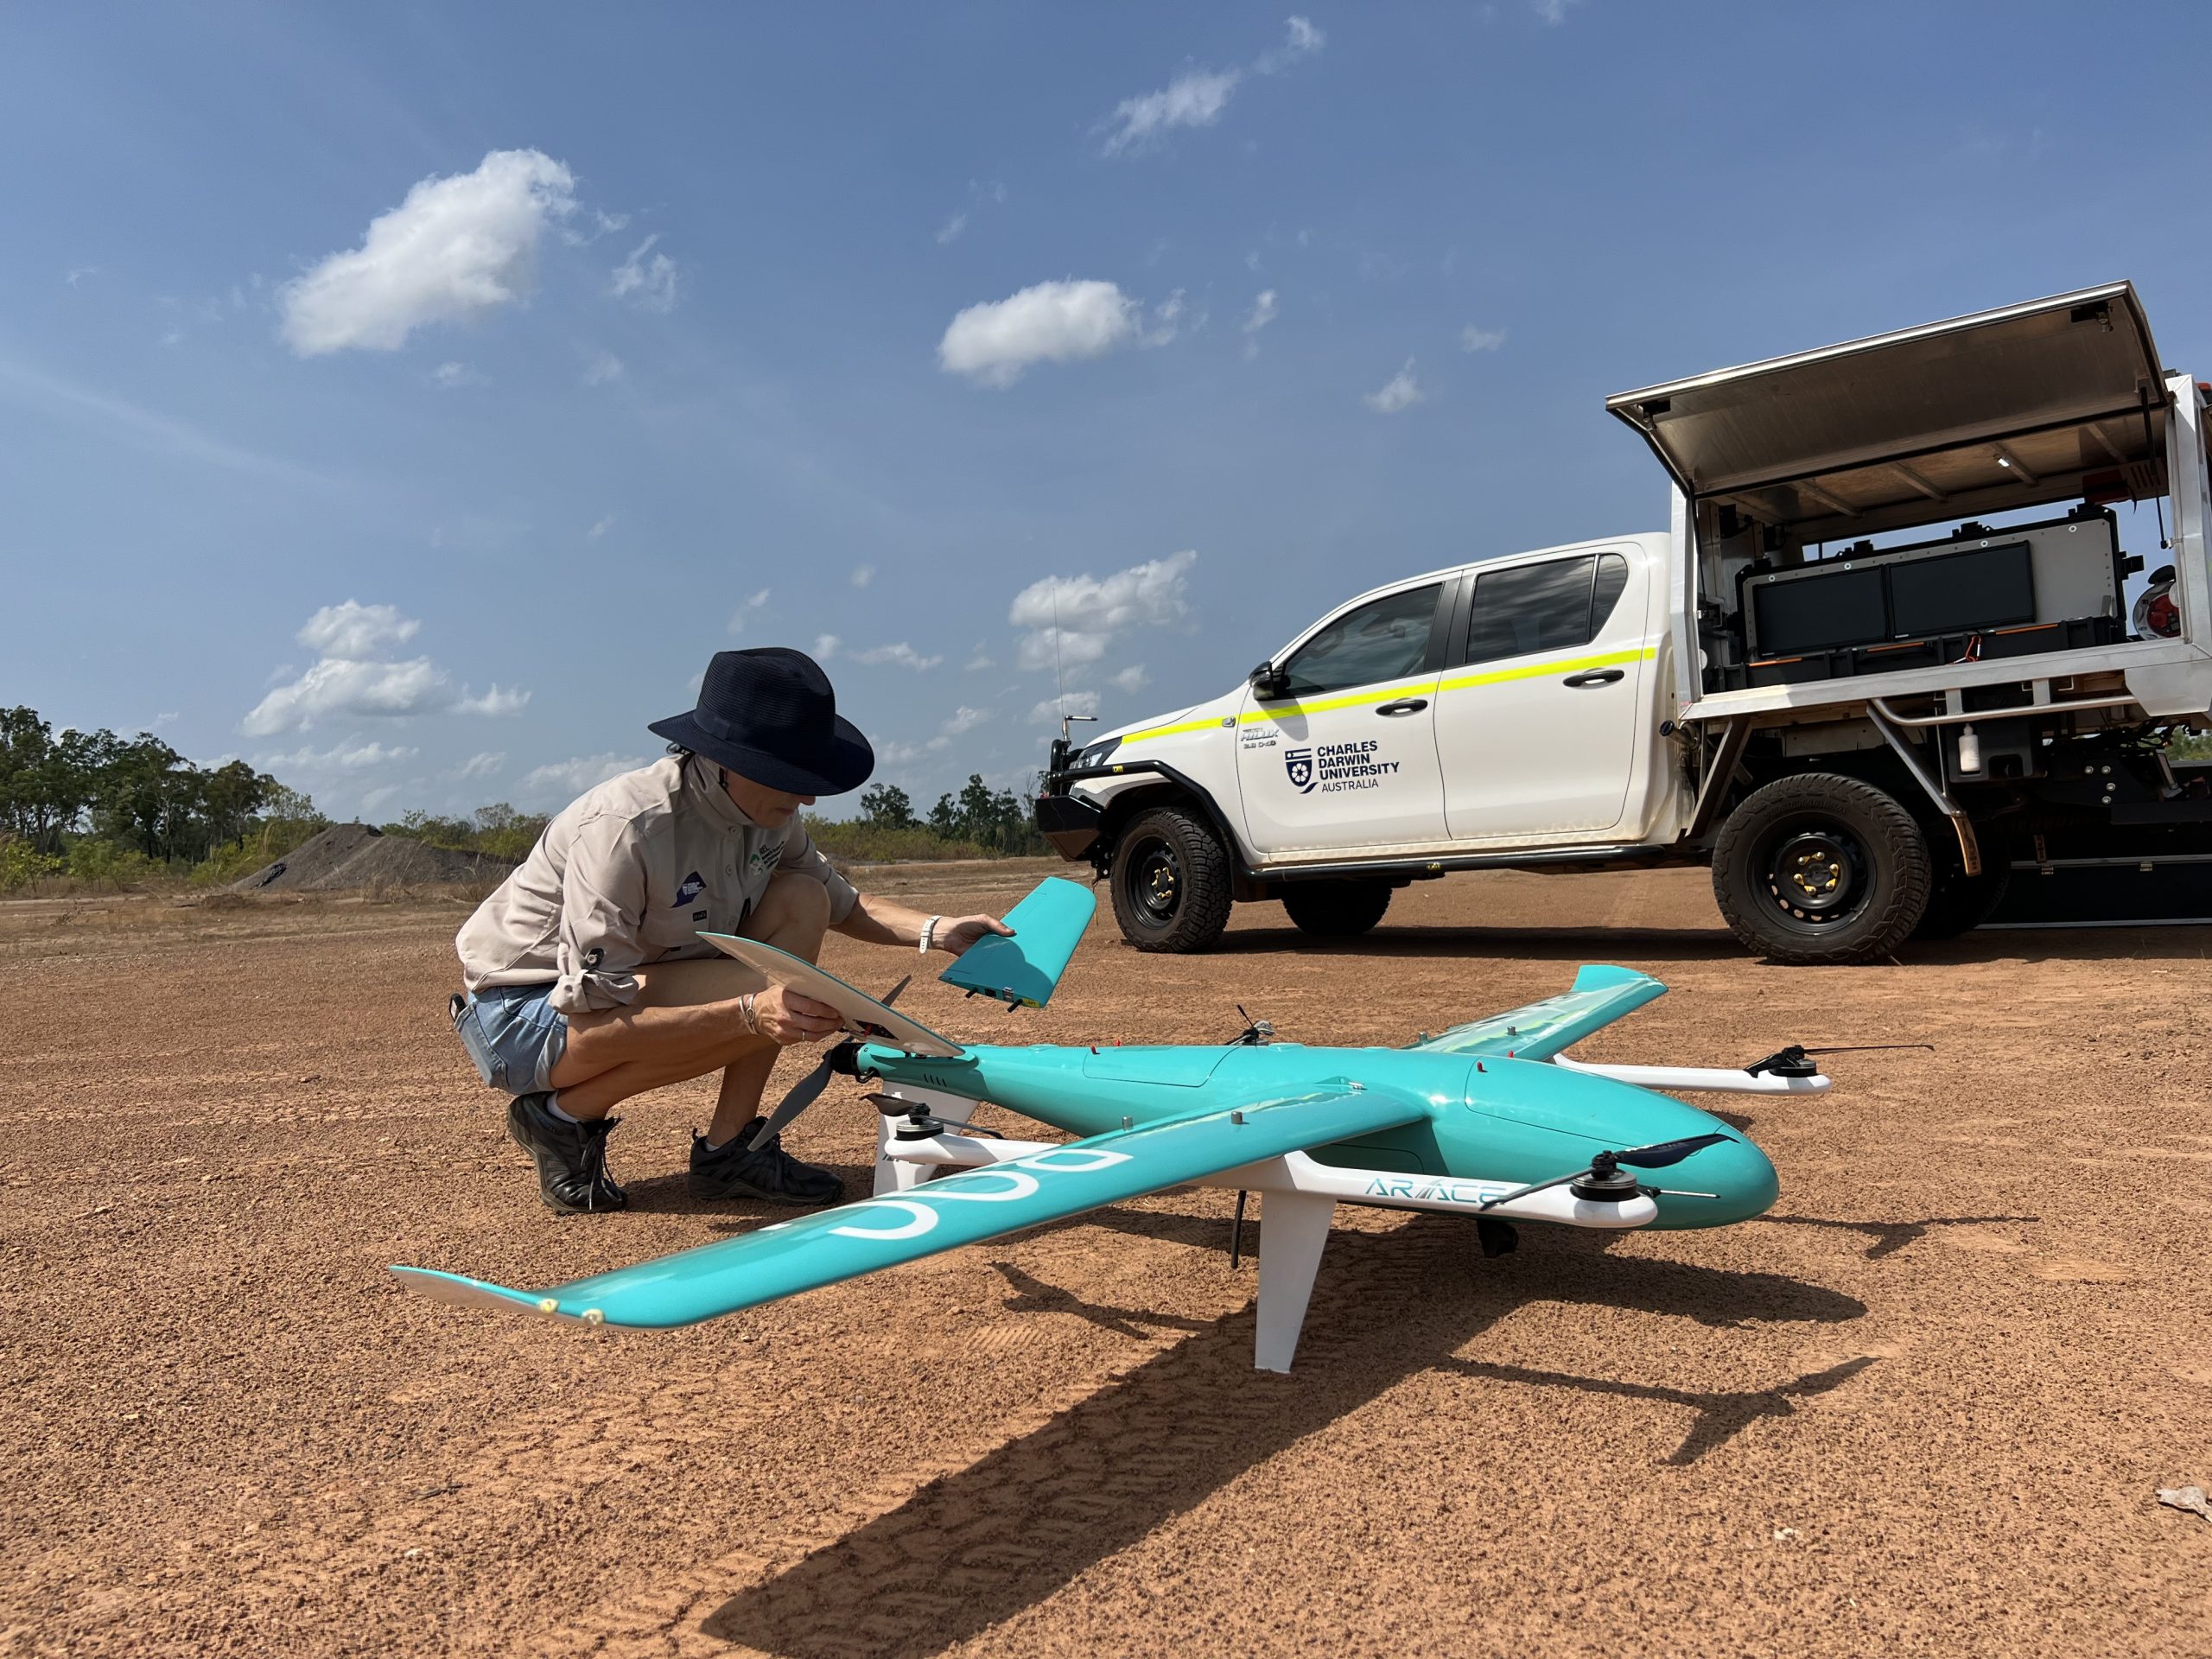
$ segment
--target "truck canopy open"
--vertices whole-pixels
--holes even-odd
[[[1966,517],[2070,499],[2143,499],[2165,493],[2165,391],[2157,349],[2133,284],[2120,282],[1621,393],[1606,406],[1643,436],[1688,497],[1783,531],[1790,543],[1850,540],[1944,517]]]

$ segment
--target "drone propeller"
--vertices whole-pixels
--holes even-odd
[[[1575,1196],[1603,1202],[1624,1202],[1642,1190],[1633,1177],[1621,1174],[1620,1165],[1647,1170],[1671,1166],[1705,1147],[1733,1138],[1723,1133],[1710,1133],[1622,1151],[1600,1151],[1586,1168],[1533,1183],[1483,1201],[1478,1207],[1484,1210],[1562,1185],[1575,1184]]]
[[[1902,1043],[1807,1047],[1795,1043],[1745,1067],[1746,1073],[1755,1077],[1767,1072],[1781,1077],[1805,1077],[1818,1075],[1819,1068],[1811,1062],[1810,1056],[1851,1052],[1917,1049],[1934,1052],[1934,1045],[1924,1043]]]
[[[781,1099],[748,1145],[748,1150],[760,1150],[823,1093],[830,1080],[839,1069],[841,1043],[830,1047],[818,1065],[804,1076]],[[884,1006],[890,1007],[911,982],[912,976],[908,974],[879,1000]]]

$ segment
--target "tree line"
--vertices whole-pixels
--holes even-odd
[[[0,710],[0,887],[64,872],[97,882],[161,872],[251,870],[256,852],[281,841],[276,857],[325,824],[308,798],[238,760],[214,767],[198,766],[149,732],[126,738],[109,730],[57,732],[33,709],[21,705]]]
[[[216,885],[234,880],[287,854],[329,823],[308,796],[236,759],[213,768],[197,766],[154,734],[54,729],[31,708],[0,709],[0,892],[64,874],[98,887],[164,875]],[[1034,855],[1048,850],[1020,798],[972,773],[960,791],[944,793],[926,815],[918,814],[906,791],[886,783],[862,792],[858,818],[842,822],[809,817],[808,830],[832,856],[865,860]],[[550,818],[497,802],[460,817],[412,811],[380,829],[439,846],[518,861],[528,854]]]

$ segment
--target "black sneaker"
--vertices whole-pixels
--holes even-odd
[[[784,1150],[779,1135],[755,1152],[748,1145],[766,1120],[758,1116],[718,1148],[709,1148],[704,1135],[693,1135],[687,1191],[696,1198],[717,1199],[741,1196],[791,1205],[829,1205],[842,1198],[843,1180],[826,1169],[800,1162]]]
[[[573,1123],[554,1115],[549,1108],[549,1094],[538,1092],[515,1096],[508,1112],[508,1131],[512,1139],[531,1156],[539,1175],[543,1201],[550,1207],[563,1213],[590,1213],[627,1209],[626,1192],[608,1175],[605,1164],[605,1138],[620,1119],[607,1118]]]

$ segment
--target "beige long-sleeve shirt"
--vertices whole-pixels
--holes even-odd
[[[764,828],[741,813],[721,785],[719,767],[698,757],[671,757],[594,787],[553,818],[525,861],[480,905],[455,938],[467,989],[555,981],[550,1005],[565,1013],[604,1009],[630,1003],[637,995],[636,968],[719,954],[698,937],[701,931],[734,932],[780,868],[819,880],[830,892],[832,924],[848,918],[858,895],[814,845],[797,817],[782,829]]]

